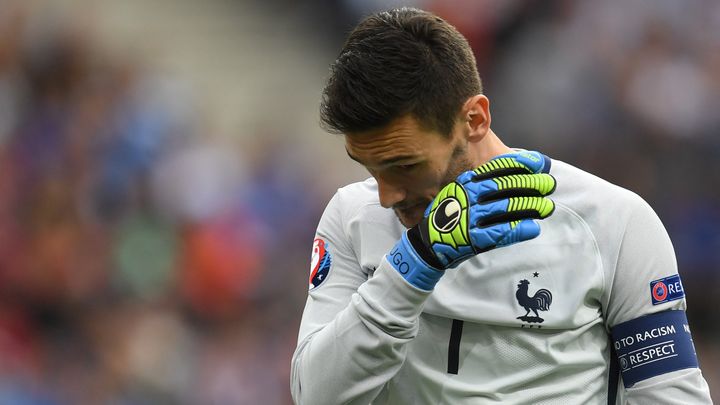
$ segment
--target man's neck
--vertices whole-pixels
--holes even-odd
[[[513,150],[504,144],[496,134],[492,130],[488,130],[488,133],[480,141],[469,144],[470,152],[473,160],[473,164],[476,166],[482,165],[496,156],[512,152]]]

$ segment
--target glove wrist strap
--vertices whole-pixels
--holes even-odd
[[[424,241],[428,239],[427,236],[422,234],[421,227],[426,228],[424,220],[421,225],[410,228],[407,232],[407,238],[412,247],[420,258],[431,267],[437,270],[444,270],[445,266],[441,262],[433,253],[431,249]]]
[[[401,275],[407,281],[412,285],[423,290],[429,291],[433,289],[444,273],[445,272],[432,267],[420,257],[408,238],[409,231],[402,234],[402,238],[386,256],[388,261]]]

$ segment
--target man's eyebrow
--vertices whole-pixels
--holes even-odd
[[[399,162],[413,161],[418,159],[413,155],[399,155],[382,160],[378,162],[378,166],[387,166],[395,164]],[[347,155],[353,160],[363,165],[366,165],[356,157],[354,156],[346,149]]]

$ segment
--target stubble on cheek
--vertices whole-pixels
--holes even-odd
[[[403,225],[408,228],[416,225],[423,219],[424,213],[427,208],[432,202],[439,191],[448,184],[452,183],[463,172],[473,169],[473,165],[467,155],[467,148],[459,144],[452,152],[447,169],[441,174],[435,174],[435,178],[440,180],[435,180],[433,185],[429,187],[432,191],[425,192],[423,197],[419,197],[411,200],[407,200],[393,206],[395,214]]]
[[[423,218],[424,212],[427,207],[433,200],[427,201],[423,201],[411,206],[407,206],[407,208],[402,208],[394,207],[393,209],[396,215],[400,221],[405,227],[410,228],[418,224]]]

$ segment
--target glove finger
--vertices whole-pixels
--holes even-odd
[[[470,238],[475,248],[479,253],[487,251],[496,247],[507,246],[519,242],[532,239],[536,237],[540,234],[540,227],[538,223],[530,219],[500,223],[484,228],[475,228],[470,230]]]
[[[551,161],[549,157],[534,151],[521,151],[498,156],[473,170],[475,181],[482,180],[490,178],[515,174],[549,173],[551,165]]]
[[[498,223],[515,221],[525,219],[543,219],[552,214],[555,208],[555,204],[551,199],[544,197],[512,197],[505,199],[499,200],[487,203],[476,204],[470,207],[470,221],[471,227],[485,227]]]
[[[471,182],[464,185],[465,189],[467,190],[471,201],[483,202],[502,199],[511,197],[528,196],[545,196],[551,194],[556,189],[556,182],[553,176],[543,173],[541,174],[526,174],[505,176],[483,180],[478,182]]]
[[[509,223],[511,229],[497,245],[498,246],[505,246],[535,238],[540,235],[540,225],[535,221],[530,219],[526,219],[518,222]]]

